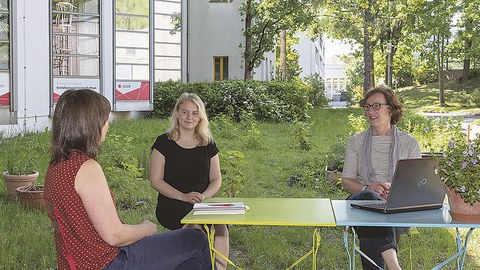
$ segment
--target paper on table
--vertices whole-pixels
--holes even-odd
[[[193,215],[206,215],[227,214],[245,214],[245,211],[249,208],[242,202],[236,202],[228,203],[218,202],[213,203],[200,203],[194,204],[193,211]]]

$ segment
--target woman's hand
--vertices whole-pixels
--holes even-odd
[[[152,221],[146,220],[145,220],[141,223],[144,224],[147,228],[148,236],[152,235],[158,232],[158,229],[156,224],[151,222]]]
[[[387,182],[377,181],[368,186],[368,190],[369,189],[376,192],[377,193],[382,197],[385,199],[388,197],[391,184],[392,183]]]
[[[184,201],[191,204],[199,203],[203,201],[204,200],[204,196],[201,193],[197,192],[190,192],[183,195],[183,201]]]

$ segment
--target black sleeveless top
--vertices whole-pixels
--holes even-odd
[[[219,151],[213,141],[205,146],[198,146],[190,149],[181,147],[174,141],[170,139],[165,132],[157,138],[152,148],[157,150],[165,157],[164,180],[174,188],[184,193],[187,193],[192,191],[201,192],[205,191],[210,182],[209,173],[210,175],[210,161]],[[180,220],[192,209],[193,205],[182,201],[168,198],[159,193],[156,211],[156,215],[158,220],[161,225],[171,230],[178,229],[182,227]]]

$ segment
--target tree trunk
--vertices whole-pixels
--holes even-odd
[[[281,30],[280,33],[280,68],[279,72],[280,78],[282,81],[286,81],[286,30]]]
[[[252,19],[251,8],[252,3],[250,2],[253,0],[247,0],[246,2],[247,6],[245,14],[245,40],[244,61],[244,69],[244,80],[250,80],[252,75],[252,66],[250,62],[252,61],[251,58],[251,52],[252,48],[250,31]]]
[[[443,68],[444,58],[444,38],[443,34],[440,38],[440,34],[438,37],[437,35],[437,54],[438,70],[439,90],[439,98],[440,106],[443,107],[445,106],[444,93],[444,72]]]
[[[370,62],[370,72],[369,70],[370,76],[370,86],[368,90],[374,87],[375,87],[375,78],[374,69],[375,65],[374,50],[373,45],[370,41],[368,45],[369,46]]]
[[[363,28],[364,35],[363,40],[363,47],[364,69],[364,82],[363,89],[364,95],[370,89],[371,85],[371,72],[372,68],[371,64],[370,39],[370,32],[368,28],[369,22],[370,13],[369,9],[368,9],[364,11],[364,15],[363,22],[364,23]]]
[[[463,62],[463,68],[461,82],[465,82],[467,81],[469,77],[471,60],[470,58],[466,57]],[[465,51],[466,52],[470,51],[472,44],[472,40],[470,39],[466,40]]]
[[[465,55],[463,66],[462,77],[460,82],[466,82],[469,78],[471,59],[469,55],[472,45],[472,38],[467,35],[470,33],[472,33],[473,29],[473,23],[472,19],[467,19],[465,22],[465,32],[463,37],[465,40],[465,45],[464,52],[466,56]]]

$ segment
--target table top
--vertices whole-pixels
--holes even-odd
[[[448,206],[446,203],[441,209],[417,211],[389,214],[385,214],[354,208],[349,205],[351,201],[341,200],[332,200],[332,205],[336,220],[336,224],[339,226],[384,226],[407,227],[413,226],[416,227],[436,227],[467,228],[480,228],[480,223],[465,223],[453,220],[450,215]]]
[[[193,215],[192,211],[180,221],[183,224],[221,224],[244,225],[261,225],[284,226],[336,226],[330,199],[289,198],[210,198],[204,202],[244,202],[249,208],[244,215]]]

